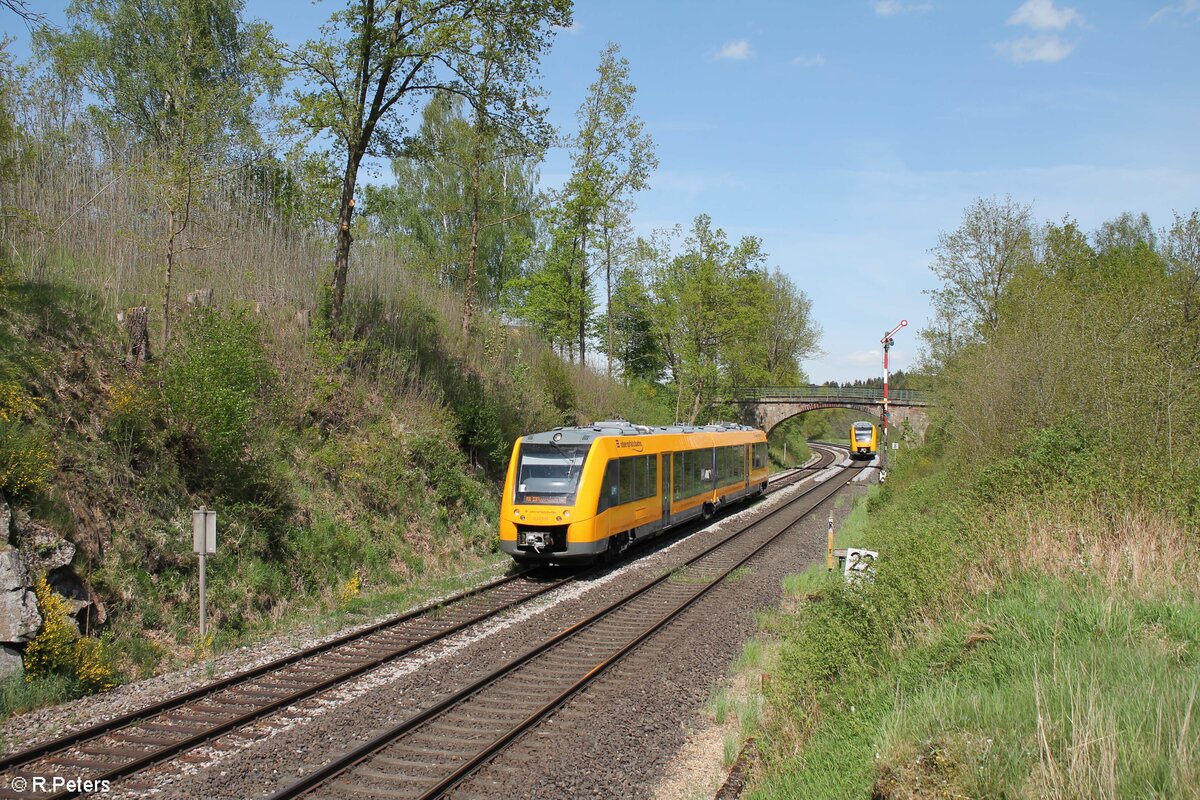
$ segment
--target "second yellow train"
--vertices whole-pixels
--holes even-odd
[[[520,564],[583,562],[615,559],[626,547],[694,517],[711,515],[721,506],[765,493],[768,481],[767,437],[763,431],[736,425],[646,427],[615,419],[583,427],[566,427],[522,437],[515,442],[505,482],[499,528],[500,549]]]
[[[850,455],[852,459],[867,459],[874,458],[878,451],[879,441],[879,428],[869,421],[859,421],[853,423],[850,429]]]

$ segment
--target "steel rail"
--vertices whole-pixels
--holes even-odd
[[[178,710],[299,664],[304,661],[361,641],[373,635],[482,595],[540,570],[536,568],[500,578],[438,601],[230,676],[153,704],[0,758],[0,772],[15,777],[40,760],[60,755],[89,742]],[[130,752],[133,757],[89,779],[112,781],[129,776],[270,714],[306,699],[447,637],[577,579],[581,572],[551,582],[532,592],[483,611],[435,633],[399,647],[383,648],[385,654],[333,672],[330,676],[254,706],[247,712],[223,721],[218,721],[180,740],[166,741],[140,756]],[[823,468],[819,461],[815,466],[799,468],[772,483],[771,494],[803,479],[803,470]],[[78,796],[80,792],[67,790],[54,794],[37,796],[59,800]],[[6,786],[0,790],[0,797],[24,797]],[[683,535],[695,532],[694,524],[679,529]],[[835,456],[828,454],[830,464]]]
[[[738,540],[745,534],[817,492],[821,495],[798,518],[802,518],[844,486],[861,467],[845,468],[846,475],[838,480],[813,485],[758,519],[751,521],[739,530],[708,547],[676,569],[650,581],[592,615],[572,625],[485,676],[304,776],[299,780],[269,796],[268,800],[291,800],[341,775],[410,732],[502,680],[522,666],[577,635],[667,581],[681,568],[693,564]],[[589,669],[582,678],[522,722],[498,738],[422,797],[433,797],[441,794],[561,705],[569,697],[724,580],[731,572],[741,566],[791,529],[793,520],[703,587],[681,606],[663,616],[655,626],[646,630],[617,653]]]
[[[540,570],[534,569],[502,577],[452,596],[333,639],[159,702],[7,756],[0,760],[0,771],[17,774],[39,760],[60,754],[87,742],[205,699],[347,645],[352,645],[368,637],[481,595],[525,577]],[[170,742],[140,758],[118,765],[91,780],[113,780],[130,775],[287,706],[314,695],[476,624],[483,620],[542,595],[579,577],[572,575],[550,582],[531,593],[511,600],[381,656],[335,673],[327,678],[263,704],[230,720],[214,724],[178,742]],[[40,799],[57,800],[78,796],[81,792],[66,791],[56,794],[36,794]],[[26,793],[15,793],[10,789],[0,789],[0,797],[24,797]]]

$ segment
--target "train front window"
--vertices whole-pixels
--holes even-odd
[[[518,504],[573,505],[583,466],[591,445],[522,444],[514,500]]]
[[[855,426],[855,437],[857,442],[868,442],[871,440],[873,431],[871,427],[859,427]]]

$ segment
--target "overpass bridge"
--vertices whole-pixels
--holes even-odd
[[[738,406],[740,421],[744,424],[759,428],[769,433],[775,426],[796,415],[815,410],[831,408],[849,408],[881,419],[884,413],[882,388],[845,388],[822,386],[802,386],[798,387],[738,387],[731,390],[729,399]],[[907,424],[918,440],[923,439],[930,420],[925,410],[934,404],[931,394],[917,390],[889,389],[889,428],[900,430]]]

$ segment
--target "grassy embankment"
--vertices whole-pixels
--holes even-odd
[[[874,581],[852,585],[816,572],[788,581],[796,607],[764,632],[779,638],[765,731],[758,739],[764,762],[753,797],[1192,797],[1200,795],[1200,600],[1200,580],[1194,567],[1200,548],[1200,445],[1194,421],[1200,412],[1200,216],[1193,212],[1159,236],[1131,230],[1131,217],[1121,217],[1089,240],[1072,221],[1044,226],[990,306],[990,317],[972,320],[967,339],[945,344],[936,381],[940,420],[924,448],[901,450],[885,486],[875,488],[842,531],[842,539],[881,552]],[[970,283],[955,283],[952,291],[972,291]]]
[[[206,652],[218,651],[331,614],[328,625],[401,606],[456,586],[462,573],[503,566],[493,551],[499,479],[514,437],[528,430],[616,415],[643,416],[655,413],[614,383],[567,365],[527,333],[484,318],[472,336],[464,336],[434,289],[408,291],[384,309],[366,304],[355,307],[356,336],[345,342],[301,325],[287,309],[260,314],[235,303],[180,318],[170,348],[137,371],[122,367],[122,336],[96,295],[84,288],[8,280],[0,308],[0,388],[12,403],[0,434],[6,460],[21,457],[3,488],[14,505],[77,545],[74,567],[104,606],[106,657],[124,679],[146,675]],[[190,509],[203,504],[219,511],[219,553],[208,565],[211,640],[196,641],[196,560],[191,551]],[[55,674],[29,684],[18,677],[0,690],[0,711],[10,713],[79,694],[84,689],[72,677]]]
[[[777,642],[767,727],[758,736],[766,764],[753,797],[1194,796],[1200,789],[1200,729],[1194,720],[1200,675],[1200,579],[1192,568],[1200,546],[1175,513],[1143,503],[1124,491],[1101,491],[1100,445],[1061,426],[1036,434],[1009,460],[966,477],[932,446],[909,454],[855,511],[839,535],[839,546],[861,545],[881,552],[875,582],[850,588],[816,570],[788,581],[795,616],[769,616],[764,634]]]

